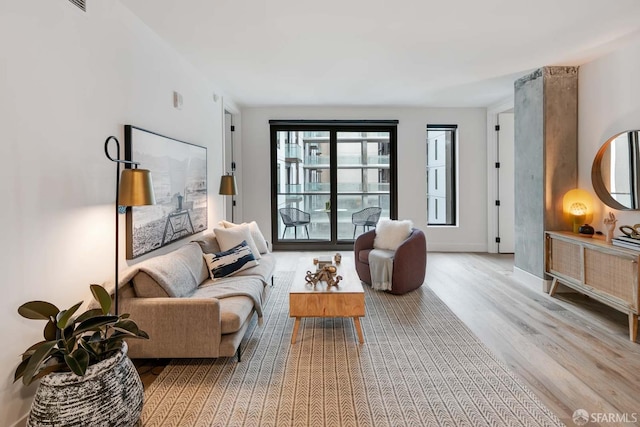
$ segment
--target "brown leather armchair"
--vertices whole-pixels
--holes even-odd
[[[426,237],[422,231],[414,228],[408,238],[396,249],[393,263],[392,284],[392,288],[389,292],[393,294],[403,294],[416,289],[423,284],[426,272]],[[354,246],[354,257],[356,270],[361,281],[371,285],[371,277],[368,259],[369,254],[372,249],[375,236],[375,229],[360,235],[356,240]]]

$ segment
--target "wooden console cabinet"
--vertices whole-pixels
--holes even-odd
[[[554,295],[559,282],[627,314],[629,318],[629,332],[630,340],[635,341],[638,333],[639,295],[640,282],[638,272],[638,264],[640,260],[640,252],[611,245],[596,237],[592,238],[584,237],[568,232],[554,232],[549,231],[545,232],[546,252],[545,272],[553,278],[549,294]]]

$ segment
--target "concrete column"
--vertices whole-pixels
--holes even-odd
[[[577,159],[578,67],[543,67],[515,81],[514,115],[515,119],[515,266],[544,280],[545,243],[544,230],[570,230],[572,226],[563,220],[562,199],[566,192],[577,187]]]

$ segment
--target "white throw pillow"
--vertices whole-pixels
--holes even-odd
[[[252,237],[249,225],[238,225],[237,227],[229,228],[216,228],[213,230],[219,245],[222,251],[227,251],[240,244],[245,240],[256,260],[261,258],[260,252],[257,247]]]
[[[247,243],[244,240],[241,244],[227,251],[216,253],[203,254],[209,270],[211,279],[213,279],[230,276],[236,273],[255,266],[260,263],[254,257]]]
[[[380,219],[376,225],[374,242],[373,244],[374,248],[379,249],[396,250],[398,246],[406,240],[410,234],[413,226],[412,221],[408,220],[400,220]]]
[[[221,220],[218,224],[227,229],[244,225],[248,225],[250,229],[252,237],[257,248],[260,254],[268,253],[269,251],[268,245],[255,220],[249,223],[236,224],[225,220]]]

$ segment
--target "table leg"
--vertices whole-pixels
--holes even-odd
[[[293,331],[291,340],[291,344],[295,344],[296,343],[296,339],[298,332],[300,324],[300,317],[296,317],[295,319]]]
[[[360,322],[359,317],[354,317],[354,324],[358,335],[359,341],[362,345],[364,342],[363,333],[362,331]]]
[[[637,315],[633,313],[629,313],[629,328],[630,340],[635,342],[637,338],[638,332],[638,315]]]

